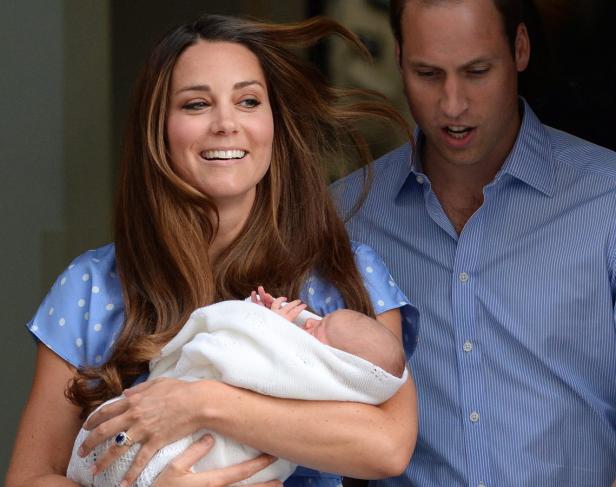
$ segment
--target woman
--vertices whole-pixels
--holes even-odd
[[[364,246],[352,247],[327,193],[322,164],[352,147],[366,158],[360,138],[348,123],[369,113],[395,120],[395,112],[372,98],[356,103],[348,98],[359,93],[332,90],[318,72],[286,49],[310,45],[326,35],[337,34],[360,46],[355,36],[337,24],[320,18],[295,25],[270,25],[219,16],[205,16],[170,33],[154,49],[139,80],[121,164],[115,212],[115,243],[79,256],[58,279],[28,328],[39,340],[34,386],[22,417],[6,485],[75,485],[64,477],[73,441],[84,416],[104,401],[147,376],[148,363],[178,331],[193,309],[225,299],[244,297],[262,283],[275,295],[300,296],[320,315],[344,306],[374,316],[401,338],[401,311],[412,321],[414,313],[374,252]],[[121,431],[142,446],[124,480],[130,485],[153,454],[165,444],[205,427],[272,455],[320,470],[364,478],[391,476],[404,470],[414,446],[417,425],[414,387],[410,381],[391,399],[379,407],[349,403],[296,401],[267,397],[213,381],[185,382],[161,378],[126,389],[126,399],[107,406],[87,421],[91,434],[82,446],[82,453]],[[223,470],[194,474],[188,469],[209,450],[208,437],[192,446],[161,474],[156,485],[225,485],[248,477],[272,461],[266,456]],[[338,484],[338,477],[302,468],[288,483]],[[126,446],[113,446],[96,464],[99,473],[122,453]]]

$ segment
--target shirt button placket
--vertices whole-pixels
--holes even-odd
[[[469,470],[469,485],[478,487],[482,483],[489,482],[489,453],[486,441],[485,425],[480,415],[485,407],[484,389],[482,367],[482,356],[477,340],[481,339],[481,328],[482,316],[476,300],[481,294],[481,268],[479,262],[483,222],[482,212],[478,212],[467,224],[464,230],[459,236],[452,268],[452,304],[454,332],[456,333],[456,353],[460,375],[460,405],[465,414],[463,432],[467,457],[474,459]]]

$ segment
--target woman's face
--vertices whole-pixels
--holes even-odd
[[[254,201],[256,184],[265,176],[270,164],[274,130],[272,113],[265,78],[258,59],[249,49],[237,43],[200,41],[185,50],[180,56],[172,73],[167,126],[167,135],[172,166],[184,180],[211,198],[220,210],[231,208],[249,212]]]

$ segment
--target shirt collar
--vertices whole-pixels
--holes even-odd
[[[520,105],[523,115],[520,129],[514,145],[497,176],[496,174],[495,181],[501,178],[505,173],[522,181],[549,196],[553,196],[555,185],[555,163],[552,151],[552,147],[548,132],[524,99],[520,97]]]
[[[416,144],[418,132],[419,129],[416,129],[414,135],[414,139],[413,143],[407,143],[402,146],[397,161],[393,161],[391,162],[397,165],[396,174],[392,174],[392,186],[394,191],[394,195],[398,196],[405,186],[408,179],[416,179],[413,175],[415,171],[413,165],[415,156],[418,152],[416,149]]]
[[[555,183],[555,166],[550,139],[547,131],[525,100],[520,96],[520,107],[522,111],[522,121],[519,132],[513,147],[500,170],[495,177],[496,182],[504,175],[507,174],[522,181],[549,196],[553,196]],[[404,188],[411,175],[415,178],[425,178],[420,155],[422,146],[425,142],[425,136],[418,126],[414,132],[415,149],[407,151],[408,157],[405,164],[401,165],[399,177],[397,180],[396,195]]]

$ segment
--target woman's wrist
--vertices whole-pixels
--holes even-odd
[[[196,414],[195,421],[199,428],[205,428],[216,431],[218,426],[226,421],[229,414],[230,404],[233,392],[239,392],[237,389],[222,382],[210,380],[200,380],[190,383],[194,389],[190,391],[191,395],[194,399],[196,406],[193,410]]]

